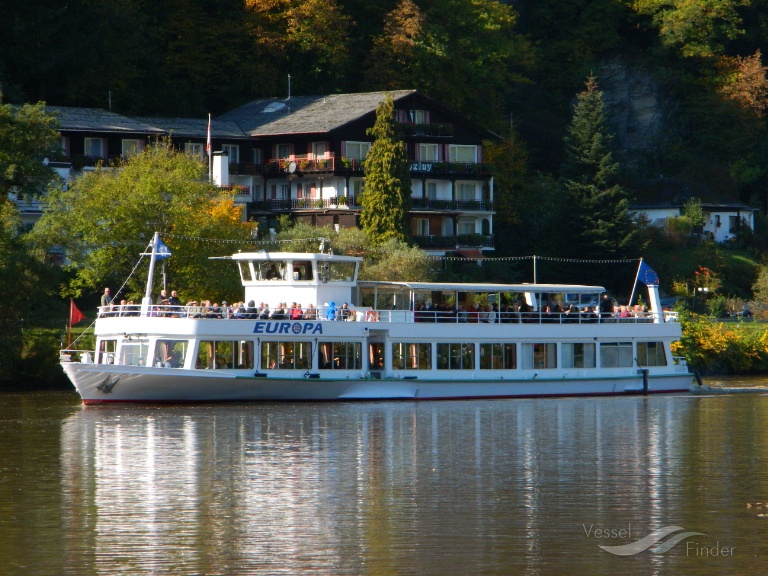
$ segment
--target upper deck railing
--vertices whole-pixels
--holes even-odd
[[[151,305],[146,314],[151,317],[173,318],[255,320],[349,321],[403,323],[448,323],[533,324],[639,324],[654,323],[658,316],[665,322],[678,322],[677,312],[665,311],[661,313],[645,312],[625,316],[613,315],[603,315],[593,312],[577,312],[547,313],[543,311],[525,312],[513,312],[509,311],[489,312],[466,310],[377,310],[367,307],[361,307],[345,309],[322,306],[292,314],[290,307],[280,314],[279,307],[271,308],[265,313],[257,308],[189,305],[185,306]],[[126,317],[142,317],[141,305],[116,305],[100,307],[98,311],[99,318]]]

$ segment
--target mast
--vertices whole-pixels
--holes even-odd
[[[150,263],[146,287],[145,294],[142,300],[141,315],[144,316],[148,316],[151,305],[153,280],[156,261],[157,249],[160,239],[159,231],[154,233],[153,239],[151,244]]]

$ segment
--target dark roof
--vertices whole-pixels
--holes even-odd
[[[313,96],[293,96],[287,99],[269,98],[258,99],[218,117],[216,119],[236,122],[244,132],[254,137],[302,133],[325,133],[356,120],[365,115],[374,112],[381,102],[385,100],[388,92],[377,92]],[[395,101],[406,96],[413,94],[415,90],[402,90],[391,92]]]
[[[637,198],[632,204],[631,208],[636,210],[643,209],[682,209],[690,199],[697,199],[705,210],[755,211],[756,209],[745,204],[736,198],[728,197],[718,193],[712,189],[682,179],[665,177],[636,182]]]
[[[56,116],[59,123],[59,129],[65,131],[98,132],[135,133],[157,135],[162,134],[162,130],[144,122],[97,108],[85,108],[46,106],[46,112]]]
[[[245,133],[253,137],[287,134],[325,134],[369,115],[374,115],[377,108],[386,98],[388,94],[392,94],[395,104],[407,98],[416,97],[432,108],[440,111],[453,121],[464,125],[486,138],[498,138],[498,136],[455,111],[413,90],[397,90],[360,93],[306,96],[293,96],[287,99],[273,98],[258,99],[217,117],[220,120],[236,122]]]
[[[174,137],[186,137],[207,139],[207,134],[208,122],[207,118],[172,118],[134,117],[134,120],[153,126]],[[211,127],[212,137],[230,139],[247,139],[248,135],[243,132],[235,122],[215,119],[211,121]]]

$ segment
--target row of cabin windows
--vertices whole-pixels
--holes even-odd
[[[392,368],[411,370],[447,369],[454,370],[493,369],[558,369],[558,346],[554,343],[515,343],[501,342],[481,343],[476,347],[471,343],[444,343],[404,342],[392,342],[391,349]],[[254,341],[204,340],[199,343],[194,365],[198,369],[255,369]],[[261,368],[267,370],[313,368],[313,343],[305,341],[263,341],[258,350]],[[363,368],[363,346],[361,342],[317,342],[316,349],[318,369],[358,370]],[[123,342],[119,359],[116,352],[116,340],[102,340],[98,362],[128,365],[146,365],[150,343],[146,340],[131,340]],[[559,363],[561,368],[597,368],[597,344],[590,342],[560,343],[561,353]],[[189,348],[188,340],[158,339],[152,355],[152,365],[157,367],[178,368],[183,367]],[[601,368],[634,367],[635,359],[632,342],[600,342],[600,364]],[[636,364],[641,367],[664,366],[668,364],[663,342],[648,341],[636,343]],[[381,344],[371,344],[368,353],[371,368],[384,368],[384,353]]]

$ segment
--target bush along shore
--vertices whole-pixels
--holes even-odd
[[[733,322],[723,322],[704,315],[694,314],[688,311],[681,311],[682,337],[680,341],[673,344],[673,353],[686,359],[691,369],[707,375],[742,374],[740,375],[768,373],[768,323],[745,321]]]

